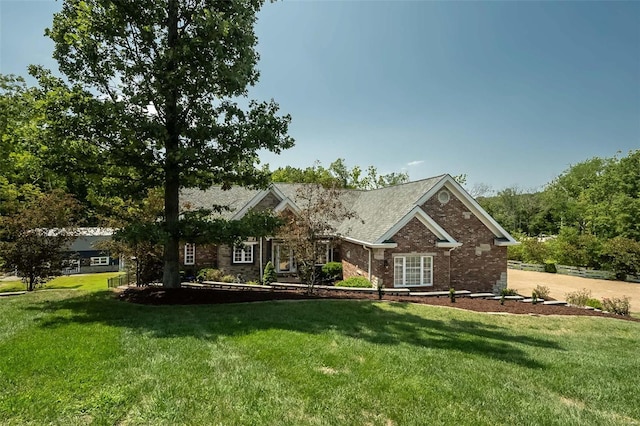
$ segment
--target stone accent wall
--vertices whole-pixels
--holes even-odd
[[[432,218],[454,238],[463,244],[451,252],[451,286],[457,289],[464,289],[472,291],[493,291],[495,285],[505,281],[503,274],[506,274],[507,264],[507,248],[494,245],[495,236],[480,220],[467,209],[461,201],[452,194],[449,203],[439,203],[437,195],[428,200],[422,207]]]
[[[195,251],[195,265],[184,265],[184,244],[180,244],[179,253],[179,261],[181,270],[189,271],[195,275],[200,269],[207,268],[218,268],[217,257],[217,246],[213,245],[200,245],[196,244]]]
[[[226,274],[236,276],[241,273],[243,281],[258,281],[261,279],[259,271],[260,266],[258,262],[260,254],[259,253],[259,244],[252,245],[253,251],[253,263],[241,263],[235,264],[232,262],[233,254],[233,248],[227,245],[220,245],[218,248],[218,268],[224,270]]]

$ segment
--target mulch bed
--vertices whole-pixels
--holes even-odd
[[[303,290],[276,290],[272,291],[201,289],[182,288],[178,289],[166,289],[155,287],[131,287],[118,292],[117,297],[121,300],[133,303],[149,305],[181,305],[238,303],[283,300],[326,299],[343,299],[378,300],[378,296],[374,294],[317,289],[312,295],[308,294]],[[417,303],[431,305],[452,307],[479,312],[540,315],[561,315],[609,317],[640,322],[640,318],[626,317],[574,307],[564,306],[556,306],[526,303],[514,301],[505,301],[503,306],[498,300],[475,299],[458,297],[454,304],[446,297],[439,297],[397,296],[385,295],[382,300],[391,301]]]

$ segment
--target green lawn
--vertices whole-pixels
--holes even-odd
[[[454,309],[367,301],[307,301],[208,306],[139,306],[114,300],[110,292],[60,289],[0,299],[0,424],[178,424],[359,425],[363,424],[584,425],[640,424],[640,323],[604,318],[537,317],[478,314]]]
[[[35,290],[43,289],[76,289],[90,291],[106,290],[107,286],[107,279],[121,274],[117,272],[112,273],[107,273],[80,275],[60,276],[55,278],[48,282],[43,286]],[[27,287],[21,280],[16,281],[8,281],[0,282],[0,292],[7,292],[24,291]]]

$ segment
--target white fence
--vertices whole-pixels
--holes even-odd
[[[610,271],[595,270],[586,268],[562,265],[556,265],[556,269],[559,274],[575,276],[587,278],[613,280],[615,279],[615,273]],[[544,272],[546,266],[538,264],[530,264],[517,261],[508,261],[508,268],[513,269],[529,271]],[[628,275],[626,281],[640,283],[640,277],[638,276]]]

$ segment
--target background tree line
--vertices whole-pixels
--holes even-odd
[[[640,150],[632,150],[627,155],[608,158],[592,158],[571,166],[540,191],[526,192],[516,187],[502,189],[493,196],[485,196],[477,198],[483,208],[522,242],[521,246],[510,248],[509,252],[511,259],[539,263],[549,262],[582,267],[604,268],[615,271],[621,276],[627,274],[637,274],[640,270]],[[544,242],[535,237],[554,236]]]

